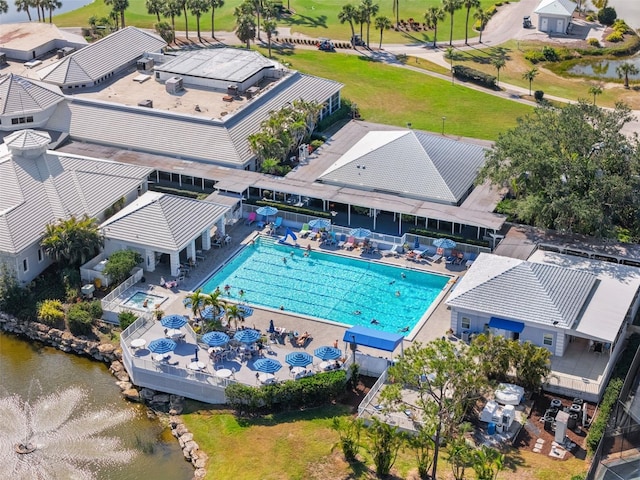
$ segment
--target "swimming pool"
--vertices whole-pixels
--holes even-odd
[[[156,305],[159,305],[167,299],[168,297],[150,294],[142,291],[138,291],[121,304],[121,306],[131,308],[135,308],[141,310],[150,310],[154,309]]]
[[[357,325],[367,326],[389,332],[400,332],[408,335],[432,306],[451,278],[447,276],[395,267],[374,262],[320,252],[315,250],[306,258],[302,249],[276,243],[260,236],[254,243],[244,248],[227,264],[202,284],[203,292],[211,293],[218,287],[223,291],[223,297],[245,301],[252,304],[286,311],[327,320],[350,326]]]

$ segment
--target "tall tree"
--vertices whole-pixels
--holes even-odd
[[[486,379],[481,374],[477,364],[468,349],[457,351],[452,343],[445,339],[438,339],[423,345],[418,342],[407,349],[404,356],[394,365],[390,367],[388,373],[394,382],[384,387],[380,395],[384,405],[393,410],[404,411],[408,408],[414,409],[417,413],[418,418],[429,424],[435,424],[433,460],[431,478],[437,478],[438,459],[441,445],[445,440],[453,438],[464,416],[476,401],[478,394],[486,383]],[[416,392],[414,404],[408,404],[402,393],[404,388],[409,388]]]
[[[30,11],[29,9],[31,5],[31,0],[15,0],[15,2],[14,3],[18,12],[26,12],[28,16],[29,22],[32,20]],[[2,5],[0,2],[0,13],[6,13],[6,11],[2,11]],[[2,0],[7,4],[6,0]],[[7,11],[8,9],[8,3],[7,5]]]
[[[597,95],[599,95],[603,93],[603,86],[600,84],[591,84],[589,87],[589,94],[593,95],[593,105],[596,105],[596,99]]]
[[[372,455],[378,478],[384,478],[388,476],[395,462],[399,450],[404,442],[405,436],[399,431],[397,427],[381,421],[373,416],[371,425],[365,430],[371,442],[370,451]]]
[[[129,0],[104,0],[105,4],[112,7],[113,12],[117,14],[119,18],[119,28],[125,28],[125,12],[129,5]]]
[[[373,0],[362,0],[361,4],[361,10],[364,20],[367,25],[367,38],[366,42],[368,48],[370,45],[370,26],[372,18],[376,15],[379,9],[379,5],[373,3]]]
[[[506,65],[506,61],[504,57],[502,56],[496,56],[491,59],[491,63],[496,70],[497,72],[497,84],[499,88],[499,80],[500,70]]]
[[[470,14],[470,10],[473,8],[479,8],[481,4],[480,5],[480,0],[462,0],[462,5],[466,10],[465,36],[465,45],[469,44],[468,43],[468,29]]]
[[[194,318],[201,316],[203,308],[205,307],[205,302],[208,296],[207,294],[203,293],[202,289],[198,288],[193,292],[186,295],[183,302],[185,306],[190,309]]]
[[[226,309],[226,314],[229,325],[233,324],[235,329],[237,330],[239,326],[245,321],[244,312],[237,304],[231,304],[226,306],[225,311]]]
[[[174,41],[175,39],[175,17],[181,16],[182,12],[182,5],[180,0],[165,0],[162,10],[162,15],[166,18],[171,18],[171,26],[174,33]]]
[[[445,11],[440,7],[436,6],[432,6],[427,9],[424,16],[427,27],[434,30],[434,36],[433,47],[435,48],[437,45],[437,28],[440,21],[444,20],[445,16]]]
[[[156,31],[160,36],[167,44],[171,44],[175,41],[175,37],[174,30],[171,25],[167,22],[162,21],[155,24],[154,27]]]
[[[379,48],[382,49],[382,43],[384,30],[389,29],[393,26],[391,21],[388,17],[380,16],[375,18],[375,28],[380,30],[380,37]]]
[[[399,4],[399,0],[391,0],[393,1],[392,10],[394,17],[395,15],[396,25],[395,23],[397,29],[399,26],[399,10],[400,6]]]
[[[277,35],[277,24],[275,19],[271,18],[266,18],[263,22],[263,28],[267,37],[268,49],[268,55],[270,59],[272,57],[271,53],[272,45],[272,39],[274,35]]]
[[[474,18],[478,21],[480,29],[479,43],[482,43],[482,35],[485,28],[488,22],[491,18],[491,14],[487,11],[480,8],[474,13]]]
[[[53,224],[49,224],[45,227],[45,231],[41,245],[47,255],[60,264],[62,268],[71,267],[78,267],[97,254],[104,243],[96,221],[86,216],[79,219],[73,216],[66,220],[61,220]]]
[[[532,85],[532,83],[535,78],[538,74],[539,73],[537,68],[533,67],[522,75],[523,79],[528,81],[529,83],[529,95],[531,95]]]
[[[495,480],[498,474],[504,467],[504,455],[500,453],[500,451],[482,444],[480,447],[473,452],[472,456],[473,468],[476,474],[476,480]]]
[[[341,24],[349,23],[351,30],[352,35],[351,36],[352,42],[355,35],[354,21],[357,21],[357,9],[351,4],[344,4],[338,14],[338,18]]]
[[[58,0],[41,0],[42,2],[43,8],[44,8],[48,11],[49,23],[53,23],[52,22],[53,11],[62,7],[62,2]]]
[[[605,110],[584,101],[558,109],[544,106],[536,108],[533,113],[519,120],[516,127],[500,135],[479,174],[477,182],[489,179],[493,185],[508,186],[518,194],[511,201],[518,221],[540,227],[601,237],[616,237],[617,228],[628,229],[632,238],[638,238],[640,227],[636,206],[640,198],[640,154],[637,142],[626,137],[621,130],[633,118],[629,107],[619,103],[613,110]]]
[[[209,10],[210,6],[209,0],[187,0],[187,5],[191,13],[196,17],[197,35],[199,40],[201,40],[201,35],[200,22],[201,16]]]
[[[6,14],[8,11],[8,4],[7,0],[0,0],[0,14],[2,13]]]
[[[187,0],[177,0],[180,5],[185,18],[185,36],[188,41],[189,38],[188,20],[187,9]]]
[[[255,39],[256,31],[256,24],[253,16],[246,15],[242,15],[237,18],[236,34],[241,41],[246,43],[246,48],[249,49],[251,40]]]
[[[624,62],[616,68],[616,72],[620,78],[624,78],[624,88],[629,89],[629,75],[637,75],[640,71],[633,63],[628,62]]]
[[[449,45],[452,45],[453,32],[454,16],[455,11],[462,7],[462,0],[442,0],[443,8],[450,16],[450,40]]]
[[[151,15],[156,15],[158,24],[161,20],[160,15],[162,12],[163,0],[145,0],[145,5],[147,12]]]
[[[215,38],[214,28],[215,24],[215,12],[216,8],[220,8],[224,6],[224,0],[209,0],[211,8],[212,14],[211,13],[212,31],[211,29],[212,38],[216,39]]]

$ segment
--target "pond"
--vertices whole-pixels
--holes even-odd
[[[158,420],[147,419],[145,406],[124,401],[113,377],[104,364],[20,339],[0,332],[0,399],[8,400],[8,396],[16,396],[20,399],[8,405],[23,406],[30,425],[35,452],[20,456],[20,468],[31,472],[30,478],[41,478],[39,468],[46,468],[41,461],[59,457],[69,464],[77,466],[82,478],[118,480],[133,480],[143,478],[168,478],[177,480],[193,478],[193,468],[184,459],[180,447],[167,428],[163,428]],[[97,443],[105,437],[118,439],[120,450],[128,452],[125,462],[95,466],[83,464],[83,455],[92,456],[101,451]],[[0,438],[0,478],[12,478],[13,472],[3,471],[16,465],[13,439],[9,439],[8,429],[4,428]],[[51,394],[61,394],[65,400],[77,402],[77,411],[70,412],[53,401],[37,403]],[[47,432],[58,420],[66,427]],[[23,417],[5,409],[0,416]],[[103,425],[114,425],[96,433],[91,431]],[[46,406],[47,415],[37,415],[37,409],[42,410]],[[56,440],[59,431],[63,438]]]
[[[568,70],[568,73],[575,75],[591,77],[596,77],[602,79],[619,79],[616,69],[623,63],[633,63],[640,71],[640,55],[635,55],[635,56],[627,59],[613,60],[608,60],[602,59],[589,61],[575,65]],[[630,80],[636,77],[630,76]]]

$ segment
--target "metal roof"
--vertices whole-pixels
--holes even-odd
[[[143,247],[153,248],[157,251],[170,252],[182,250],[196,237],[208,228],[213,227],[218,220],[229,210],[229,206],[183,197],[153,192],[147,192],[100,226],[105,238],[125,242]]]
[[[599,280],[596,276],[588,272],[556,266],[519,260],[490,254],[481,254],[450,295],[446,302],[450,306],[479,312],[498,317],[559,328],[572,328],[579,318]]]
[[[58,87],[53,85],[47,85],[46,83],[32,80],[11,73],[11,74],[0,77],[0,115],[31,114],[40,112],[64,100],[64,96]]]
[[[279,63],[266,58],[258,52],[235,48],[216,48],[191,51],[179,54],[173,59],[155,66],[153,70],[178,75],[190,76],[234,82],[242,82],[264,69],[272,69],[278,67]]]
[[[485,151],[482,147],[422,132],[406,131],[373,131],[368,133],[354,145],[317,179],[322,182],[362,189],[392,193],[407,197],[442,203],[456,204],[461,200],[473,185],[479,169],[485,162]]]
[[[539,15],[549,15],[572,16],[573,12],[576,8],[576,4],[570,0],[542,0],[533,12]]]
[[[167,43],[156,34],[130,26],[115,32],[65,57],[58,62],[41,69],[37,73],[43,81],[57,85],[78,84],[85,82],[89,84],[119,69],[140,57],[146,52],[159,52]]]
[[[0,251],[12,254],[16,254],[40,239],[47,224],[55,222],[62,218],[87,215],[92,218],[100,215],[118,199],[136,189],[153,170],[150,168],[48,151],[35,156],[25,156],[14,153],[7,153],[0,158],[0,177],[3,183],[3,193],[0,197]]]

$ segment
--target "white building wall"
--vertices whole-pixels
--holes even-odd
[[[57,107],[57,104],[49,107],[41,111],[35,112],[34,113],[24,112],[13,114],[0,115],[0,131],[12,131],[23,130],[26,128],[40,128],[46,125],[47,122]],[[25,119],[24,123],[20,123],[14,124],[12,119]],[[30,117],[34,120],[32,122],[26,123],[26,119]]]
[[[18,282],[23,285],[32,281],[42,273],[47,267],[53,263],[43,251],[39,255],[40,247],[40,239],[39,239],[15,256],[13,264]],[[27,269],[25,269],[25,261]]]

